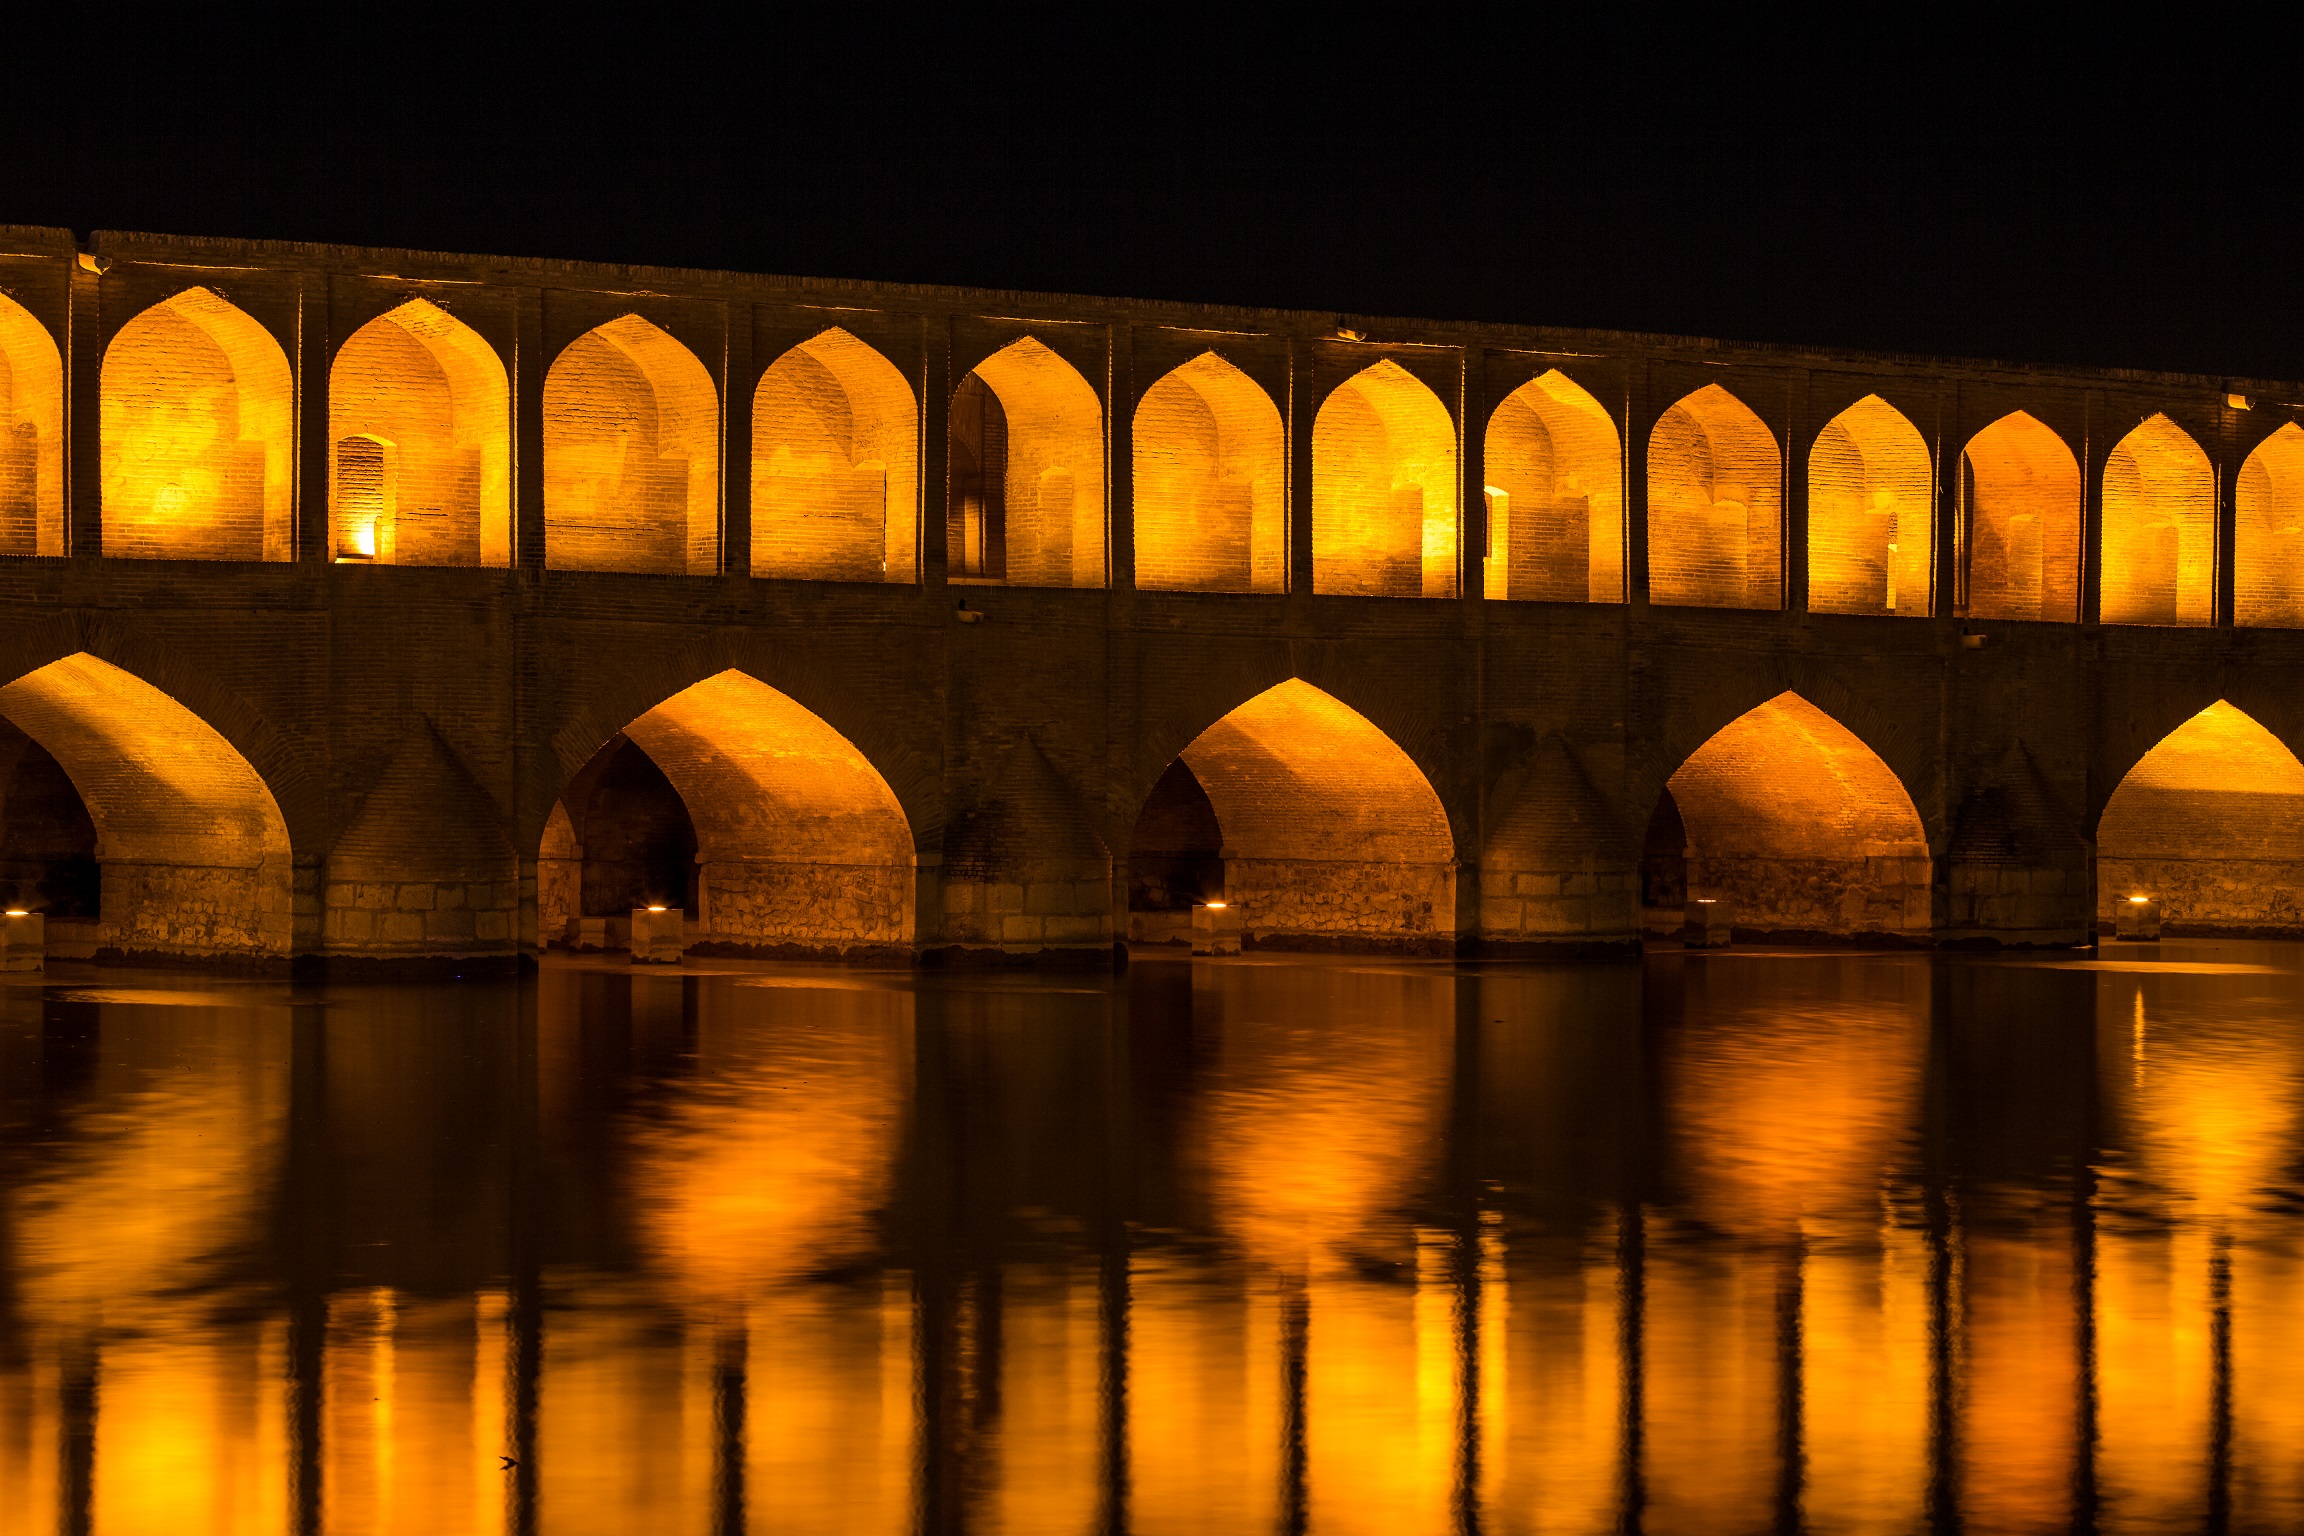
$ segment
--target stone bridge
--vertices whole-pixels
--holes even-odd
[[[1195,901],[1229,899],[1254,945],[1513,954],[1628,949],[1708,891],[1756,935],[1919,942],[2084,942],[2123,894],[2155,894],[2178,931],[2304,932],[2304,384],[1849,354],[1676,338],[265,243],[0,229],[0,900],[48,914],[52,953],[254,961],[504,961],[554,943],[615,942],[634,905],[680,905],[697,945],[725,953],[1098,959],[1180,935]]]

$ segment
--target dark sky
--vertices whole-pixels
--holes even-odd
[[[669,5],[629,7],[595,29],[563,19],[311,11],[225,28],[201,11],[174,25],[97,12],[100,41],[17,52],[1,116],[0,221],[269,237],[1647,330],[2214,373],[2304,377],[2304,103],[2296,40],[2264,31],[2202,37],[2195,17],[1968,18],[1936,12],[1765,25],[1716,7],[1699,23],[1636,7],[1599,22],[1525,9],[1510,31],[1481,32],[1424,3],[1380,26],[1346,7],[1259,23],[1228,11],[1073,9],[1018,22],[955,6],[928,22],[863,3],[829,4],[807,24],[767,9],[739,27]]]

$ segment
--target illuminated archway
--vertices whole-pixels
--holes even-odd
[[[918,507],[918,406],[903,374],[878,351],[837,326],[789,349],[765,371],[755,392],[751,454],[752,519],[751,570],[755,576],[907,583],[916,575]]]
[[[0,435],[0,523],[0,554],[57,556],[66,552],[63,499],[62,366],[57,345],[44,326],[18,303],[0,294]]]
[[[737,952],[837,952],[910,946],[914,936],[914,853],[907,819],[884,778],[851,742],[794,699],[738,670],[707,677],[636,718],[572,778],[548,820],[540,853],[539,926],[544,942],[567,941],[579,917],[626,918],[634,905],[683,905],[691,918],[690,944]]]
[[[1513,391],[1491,416],[1485,435],[1487,538],[1484,591],[1487,597],[1577,602],[1617,602],[1623,599],[1622,445],[1614,420],[1593,396],[1557,370],[1550,370]]]
[[[2104,468],[2102,618],[2107,623],[2201,626],[2210,623],[2215,555],[2214,475],[2206,454],[2190,436],[2164,415],[2153,415],[2115,445]]]
[[[112,557],[281,561],[293,558],[292,500],[294,389],[282,347],[260,323],[205,287],[193,287],[149,308],[122,328],[106,350],[101,375],[102,509],[104,553]]]
[[[2236,484],[2235,577],[2235,622],[2241,625],[2304,628],[2304,428],[2290,421],[2258,445],[2244,461]]]
[[[1241,909],[1243,933],[1250,942],[1282,945],[1335,942],[1438,949],[1453,937],[1455,899],[1454,842],[1441,802],[1416,764],[1382,731],[1340,700],[1293,678],[1250,699],[1201,733],[1164,772],[1140,811],[1130,856],[1131,935],[1146,942],[1177,939],[1196,900],[1222,899]]]
[[[1787,691],[1728,723],[1672,774],[1655,816],[1657,822],[1675,819],[1684,830],[1685,886],[1690,897],[1726,900],[1735,927],[1766,933],[1836,935],[1925,935],[1932,925],[1930,848],[1914,804],[1893,771],[1854,734],[1801,696]]]
[[[100,876],[100,909],[88,941],[98,950],[208,958],[285,956],[292,938],[291,863],[287,828],[270,790],[244,757],[213,727],[160,689],[102,660],[83,653],[62,658],[0,687],[0,716],[55,758],[77,792],[93,825]]]
[[[947,516],[949,570],[955,577],[1016,585],[1091,588],[1105,584],[1104,514],[1105,472],[1101,400],[1079,372],[1040,341],[1024,336],[978,364],[954,392],[950,424],[951,456]]]
[[[2132,766],[2105,806],[2097,831],[2099,922],[2110,923],[2120,900],[2137,893],[2159,898],[2164,923],[2181,931],[2304,932],[2304,764],[2263,726],[2228,702],[2218,701],[2170,733]]]
[[[1928,445],[1908,419],[1877,395],[1867,395],[1829,422],[1817,437],[1809,459],[1809,610],[1828,613],[1926,615],[1932,611],[1933,475]]]
[[[1782,586],[1781,453],[1770,429],[1745,403],[1716,383],[1691,393],[1662,414],[1651,433],[1648,454],[1649,587],[1652,602],[1662,605],[1768,609],[1780,606]]]
[[[1237,367],[1208,351],[1171,371],[1146,391],[1133,423],[1136,582],[1142,589],[1278,592],[1285,588],[1285,437],[1279,413],[1264,390]]]
[[[1973,436],[1963,453],[1961,491],[1963,614],[1973,618],[2070,621],[2077,618],[2081,479],[2077,461],[2061,436],[2020,410],[1993,422]]]
[[[507,566],[511,558],[509,386],[502,360],[478,334],[431,302],[412,299],[361,327],[339,350],[330,371],[330,545],[333,558],[411,565]]]
[[[683,344],[639,316],[627,314],[580,336],[555,359],[543,385],[546,564],[552,568],[702,575],[718,569],[719,431],[717,390],[709,372]]]
[[[1458,526],[1455,424],[1437,395],[1401,366],[1387,358],[1360,371],[1335,389],[1317,412],[1313,437],[1313,570],[1315,592],[1366,595],[1445,597],[1456,595]]]

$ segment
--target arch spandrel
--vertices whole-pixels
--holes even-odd
[[[1811,447],[1809,458],[1809,610],[1829,613],[1924,616],[1933,611],[1934,475],[1928,444],[1906,416],[1877,395],[1866,395],[1828,422]]]
[[[1432,389],[1395,362],[1385,358],[1340,383],[1319,408],[1313,431],[1313,571],[1315,592],[1355,595],[1446,597],[1456,595],[1459,526],[1456,430],[1454,419]]]
[[[63,372],[60,351],[44,325],[14,300],[0,294],[0,534],[0,554],[58,556],[65,553],[63,406]]]
[[[2138,425],[2114,446],[2103,468],[2102,573],[2101,617],[2105,623],[2202,626],[2211,622],[2215,557],[2215,488],[2213,467],[2197,442],[2166,416],[2156,414]]]
[[[2235,485],[2236,519],[2234,559],[2235,623],[2245,626],[2304,628],[2304,428],[2291,420],[2258,444],[2245,459]]]
[[[105,553],[112,557],[283,561],[293,558],[294,389],[286,357],[278,341],[256,320],[208,288],[193,286],[153,306],[124,325],[106,348],[101,375],[101,490]]]
[[[1650,600],[1659,605],[1768,609],[1780,606],[1782,589],[1782,454],[1769,427],[1746,403],[1719,384],[1708,384],[1666,409],[1651,431],[1647,453]]]
[[[397,564],[507,566],[511,558],[510,385],[501,357],[479,334],[428,300],[416,297],[364,324],[339,348],[330,370],[330,551],[334,558]]]
[[[1622,444],[1613,416],[1589,392],[1555,368],[1523,384],[1498,405],[1485,431],[1487,538],[1484,593],[1488,598],[1607,603],[1624,600],[1624,550]]]
[[[1138,403],[1133,429],[1136,583],[1140,588],[1199,591],[1279,592],[1286,582],[1286,444],[1279,411],[1261,385],[1211,350],[1162,375]]]
[[[636,314],[626,314],[578,337],[553,361],[544,383],[544,478],[546,565],[551,568],[669,574],[708,574],[718,570],[720,442],[718,390],[709,371],[683,343]]]
[[[910,582],[917,574],[919,479],[917,398],[903,374],[879,351],[842,328],[832,327],[786,351],[764,372],[755,390],[751,452],[752,573],[757,576],[878,582]]]

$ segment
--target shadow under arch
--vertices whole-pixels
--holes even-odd
[[[2175,932],[2304,936],[2304,763],[2268,729],[2228,701],[2218,700],[2170,732],[2136,762],[2112,793],[2097,824],[2097,922],[2109,926],[2119,900],[2137,894],[2158,897],[2164,928]]]
[[[267,959],[289,955],[293,938],[291,847],[286,823],[268,784],[222,734],[178,700],[137,676],[85,652],[75,652],[0,685],[0,718],[54,759],[87,811],[100,878],[99,909],[85,931],[62,932],[50,941],[58,949],[85,944],[92,952],[208,959]]]
[[[546,564],[551,568],[670,574],[710,574],[719,566],[719,397],[712,375],[683,343],[637,314],[626,314],[576,338],[552,361],[543,389]]]
[[[690,948],[707,952],[822,955],[910,949],[915,941],[915,861],[911,828],[888,782],[852,742],[788,694],[731,668],[698,681],[646,711],[600,748],[564,787],[544,826],[538,862],[538,936],[543,943],[620,943],[633,906],[679,905],[690,918]],[[587,918],[603,920],[598,932],[585,934]]]
[[[105,350],[100,379],[101,495],[104,554],[131,558],[286,561],[293,557],[292,496],[294,391],[289,365],[279,342],[254,318],[205,287],[190,287],[152,306],[123,326]]]
[[[477,332],[428,300],[416,297],[367,322],[343,343],[330,366],[330,551],[333,558],[407,565],[504,567],[511,563],[510,386],[501,357]]]
[[[753,512],[751,570],[755,576],[873,582],[911,582],[916,575],[918,534],[918,404],[906,377],[879,351],[842,328],[832,327],[788,349],[765,370],[754,393],[751,477]]]
[[[44,325],[14,300],[0,294],[0,554],[60,556],[66,552],[63,495],[63,373],[60,351]]]
[[[1650,929],[1679,927],[1685,899],[1711,897],[1730,904],[1732,925],[1741,932],[1785,937],[1926,936],[1932,928],[1931,862],[1926,832],[1917,809],[1896,773],[1852,731],[1797,693],[1786,691],[1739,716],[1710,737],[1671,776],[1650,820],[1641,855],[1644,920]]]
[[[1136,581],[1141,589],[1276,593],[1285,589],[1285,435],[1278,410],[1262,386],[1214,351],[1201,353],[1159,378],[1137,405],[1133,430]]]
[[[1455,942],[1455,843],[1444,808],[1421,769],[1391,738],[1357,711],[1302,679],[1289,679],[1251,698],[1202,731],[1160,775],[1139,812],[1129,855],[1130,937],[1139,942],[1173,942],[1187,935],[1193,904],[1219,899],[1239,908],[1245,941],[1271,947],[1351,947],[1445,951]]]
[[[1458,505],[1455,423],[1447,408],[1426,384],[1387,358],[1357,372],[1338,386],[1319,407],[1313,429],[1313,584],[1315,592],[1359,595],[1449,597],[1457,592]]]

